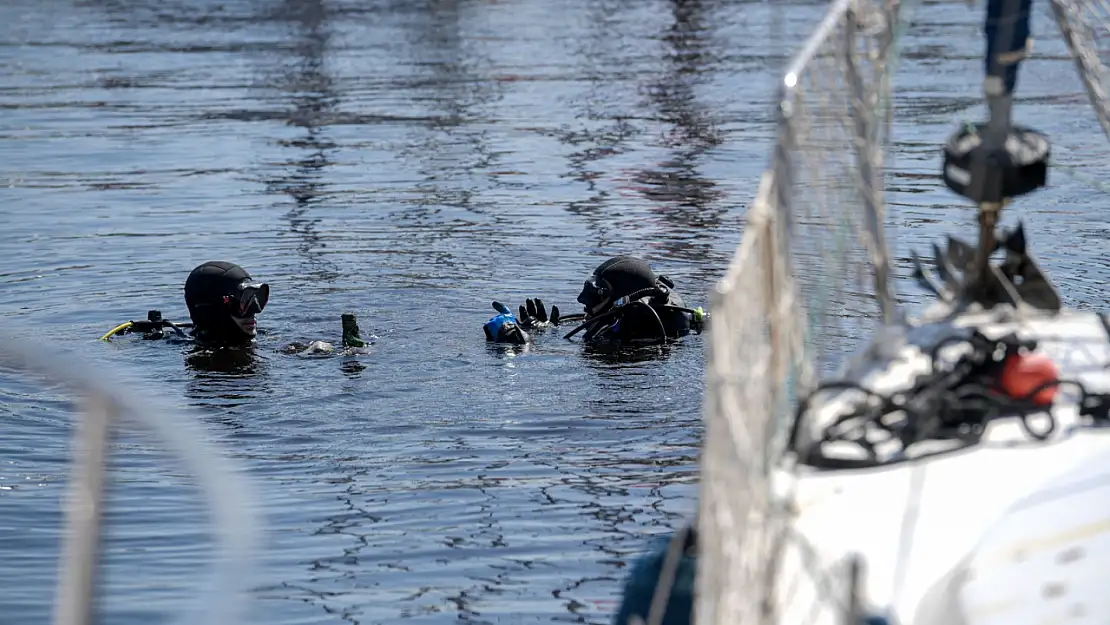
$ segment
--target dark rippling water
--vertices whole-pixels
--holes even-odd
[[[0,10],[0,315],[25,333],[67,343],[89,360],[127,368],[127,380],[194,412],[260,484],[268,527],[254,613],[259,624],[607,622],[627,564],[648,537],[677,524],[694,509],[705,339],[694,336],[668,348],[613,356],[549,335],[525,351],[488,347],[480,331],[494,298],[515,304],[533,295],[571,310],[584,276],[610,254],[639,253],[676,281],[689,304],[702,305],[740,240],[744,213],[768,157],[774,72],[820,17],[824,2],[713,0],[421,1],[341,0],[8,0]],[[937,181],[939,145],[961,117],[979,116],[979,12],[947,1],[920,6],[903,61],[889,220],[902,274],[910,249],[974,219]],[[198,495],[179,465],[148,439],[127,435],[116,444],[105,609],[114,624],[158,623],[191,601],[211,545]],[[5,371],[0,380],[0,602],[5,622],[45,621],[53,592],[71,417],[65,394]],[[255,360],[248,366],[198,357],[186,346],[125,340],[107,345],[94,339],[114,325],[157,307],[173,320],[185,318],[181,286],[193,266],[214,258],[238,262],[274,289]],[[1065,173],[1053,173],[1055,187],[1021,204],[1035,247],[1074,306],[1100,306],[1107,265],[1103,192]],[[1053,135],[1059,161],[1095,180],[1106,179],[1105,144],[1059,43],[1046,41],[1024,74],[1021,119]],[[276,352],[286,340],[338,339],[340,312],[357,311],[365,332],[379,336],[372,355],[304,360]],[[917,304],[921,293],[902,283],[900,295]],[[1042,8],[1035,30],[1053,34]]]

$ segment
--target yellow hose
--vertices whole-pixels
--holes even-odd
[[[105,341],[109,341],[110,337],[114,335],[127,329],[132,326],[133,322],[129,321],[114,328],[103,336],[102,336],[100,340]]]

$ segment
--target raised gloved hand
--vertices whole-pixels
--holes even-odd
[[[525,305],[519,306],[519,319],[522,327],[529,329],[554,326],[559,324],[560,318],[560,312],[557,306],[551,306],[550,318],[541,299],[536,298],[534,299],[527,299]]]
[[[496,301],[492,303],[493,307],[499,314],[490,319],[483,327],[487,341],[502,343],[524,344],[530,340],[530,336],[525,332],[518,321],[504,304]]]

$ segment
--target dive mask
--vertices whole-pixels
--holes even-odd
[[[577,299],[579,303],[583,304],[587,312],[592,315],[597,314],[605,307],[608,302],[610,291],[608,284],[604,279],[599,280],[597,276],[593,275],[584,282],[583,288]]]
[[[245,281],[237,285],[235,294],[225,295],[223,301],[231,310],[232,315],[238,317],[249,317],[262,312],[268,302],[269,294],[269,286],[265,283],[256,283]]]
[[[493,307],[499,314],[488,321],[483,327],[487,340],[494,342],[523,344],[527,342],[529,337],[520,326],[515,317],[507,307],[499,302],[493,302]]]

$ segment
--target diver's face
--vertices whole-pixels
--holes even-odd
[[[254,315],[244,316],[245,317],[232,316],[232,320],[241,331],[248,336],[255,337],[257,333],[256,328],[256,321]]]

